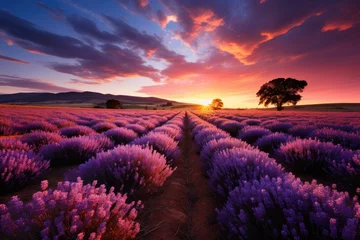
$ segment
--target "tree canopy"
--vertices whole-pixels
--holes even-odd
[[[261,86],[260,90],[255,95],[260,98],[259,105],[263,103],[266,108],[270,104],[275,105],[278,111],[283,110],[283,104],[291,104],[296,105],[299,100],[303,97],[297,93],[302,93],[307,84],[306,80],[298,80],[291,78],[278,78],[270,81]]]
[[[110,99],[106,101],[106,108],[111,109],[117,109],[122,108],[122,106],[120,102],[121,101],[119,101],[115,99]]]
[[[212,104],[211,102],[210,106],[213,110],[217,110],[222,108],[224,104],[223,103],[221,99],[217,98],[215,99],[213,99]]]

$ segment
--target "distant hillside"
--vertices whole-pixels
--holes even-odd
[[[290,110],[295,111],[315,111],[336,112],[360,112],[360,103],[326,103],[322,104],[316,104],[302,105],[288,106],[284,106],[284,111]],[[268,108],[270,109],[277,110],[274,108]]]
[[[53,106],[63,106],[86,107],[96,107],[94,106],[105,107],[105,102],[109,99],[116,99],[126,106],[130,108],[137,108],[145,106],[154,107],[169,102],[178,107],[184,105],[188,106],[191,105],[197,106],[195,104],[183,103],[165,99],[153,97],[142,97],[123,95],[119,95],[105,94],[93,92],[66,92],[62,93],[26,93],[4,94],[0,94],[0,103],[5,104],[28,105]]]

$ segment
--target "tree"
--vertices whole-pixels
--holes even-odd
[[[110,99],[106,101],[106,108],[111,109],[117,109],[122,108],[122,106],[120,102],[118,100],[114,99]]]
[[[270,81],[261,86],[260,90],[256,94],[257,97],[260,97],[259,104],[264,104],[265,108],[270,104],[275,105],[278,111],[283,110],[283,104],[291,104],[296,105],[299,100],[303,97],[297,93],[302,93],[307,84],[306,80],[298,80],[291,78],[278,78]]]
[[[213,110],[217,110],[222,108],[224,104],[223,103],[221,99],[217,98],[215,99],[213,99],[212,104],[211,102],[210,106]]]

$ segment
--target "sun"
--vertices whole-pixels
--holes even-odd
[[[199,102],[204,106],[209,106],[210,105],[212,101],[207,99],[204,99]]]

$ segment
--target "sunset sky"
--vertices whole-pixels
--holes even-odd
[[[256,94],[262,84],[277,77],[290,77],[309,82],[300,104],[344,102],[360,102],[360,0],[159,0],[55,0],[39,2],[30,0],[0,0],[0,93],[85,91],[142,96],[155,96],[184,102],[205,103],[214,98],[222,98],[226,107],[256,107],[258,102]]]

